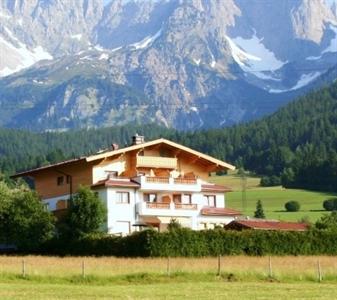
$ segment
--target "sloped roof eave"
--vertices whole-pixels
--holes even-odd
[[[158,139],[140,144],[134,145],[119,149],[99,154],[68,160],[54,164],[33,169],[15,174],[10,178],[15,178],[24,176],[28,176],[39,171],[47,169],[74,163],[83,161],[84,162],[91,162],[113,156],[140,149],[158,144],[163,143],[170,146],[195,155],[216,165],[216,166],[231,170],[235,170],[235,166],[222,161],[187,147],[165,139],[163,138]]]
[[[221,167],[231,170],[235,170],[235,166],[232,165],[202,153],[187,147],[165,139],[164,138],[160,138],[160,139],[155,140],[136,145],[133,145],[128,147],[99,154],[86,157],[86,161],[88,162],[105,158],[111,156],[117,155],[136,150],[152,146],[161,143],[167,144],[168,145],[190,153],[199,156],[199,157],[209,161]]]
[[[42,166],[34,169],[32,169],[14,174],[15,175],[10,176],[10,178],[16,178],[25,176],[29,176],[34,173],[52,168],[57,167],[63,166],[64,165],[76,163],[80,162],[84,162],[86,161],[85,157],[81,157],[81,158],[72,159],[49,165]]]

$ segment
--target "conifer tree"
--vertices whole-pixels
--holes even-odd
[[[257,218],[265,219],[265,216],[261,200],[258,200],[256,206],[256,211],[254,213],[254,217]]]

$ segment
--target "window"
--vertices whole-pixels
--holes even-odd
[[[182,197],[182,204],[191,204],[192,200],[191,202],[191,196],[193,195],[189,194],[183,194]]]
[[[116,221],[114,229],[114,233],[122,235],[122,236],[127,235],[131,232],[130,222],[126,221]]]
[[[204,201],[204,205],[207,206],[212,207],[216,207],[216,196],[214,195],[204,195],[203,197]]]
[[[67,209],[68,205],[68,201],[66,199],[64,200],[58,200],[56,204],[56,210],[60,210]]]
[[[72,176],[68,175],[66,177],[66,183],[69,184],[71,183],[71,177]]]
[[[57,177],[57,185],[59,186],[64,184],[64,176],[61,176]]]
[[[144,201],[147,202],[156,202],[157,200],[157,194],[153,193],[144,193]]]
[[[173,202],[176,203],[187,204],[191,204],[191,194],[173,194]]]
[[[159,153],[160,157],[169,157],[169,154],[167,150],[165,149],[160,149]]]
[[[182,203],[182,201],[181,194],[174,194],[173,197],[173,202],[176,203]]]
[[[119,204],[128,204],[129,202],[129,192],[116,192],[116,203]]]
[[[50,204],[46,202],[44,203],[43,204],[45,211],[49,211],[50,210],[49,206],[50,208]]]
[[[107,175],[108,180],[109,179],[118,177],[118,172],[116,171],[107,171],[109,170],[105,171]]]

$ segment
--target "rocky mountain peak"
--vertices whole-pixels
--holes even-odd
[[[0,49],[6,56],[0,56],[0,76],[6,76],[0,82],[0,125],[56,130],[78,127],[90,127],[138,122],[154,122],[183,129],[191,128],[224,126],[254,118],[273,111],[280,105],[315,85],[322,76],[332,79],[334,73],[329,71],[337,62],[337,31],[336,0],[285,0],[279,1],[233,0],[114,0],[109,2],[101,0],[0,0]]]
[[[298,38],[314,41],[315,43],[319,44],[322,40],[327,23],[337,25],[337,20],[336,16],[333,11],[333,7],[328,5],[327,3],[321,0],[303,0],[301,4],[297,7],[292,10],[292,21],[295,33]],[[335,5],[337,3],[331,3]]]

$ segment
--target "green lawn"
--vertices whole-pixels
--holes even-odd
[[[36,256],[0,256],[0,300],[39,299],[47,300],[56,299],[158,299],[266,299],[336,299],[337,267],[336,256],[275,256],[269,257],[255,256],[225,256],[221,258],[221,276],[217,276],[218,266],[218,261],[216,257],[191,258],[171,258],[171,273],[167,274],[167,260],[162,258],[125,258],[103,257],[58,257]],[[20,265],[24,258],[26,262],[26,276],[22,278]],[[318,281],[317,264],[318,259],[321,266],[322,282]],[[81,262],[85,261],[86,268],[85,277],[81,276]],[[270,270],[268,266],[272,266],[272,277],[270,277]]]
[[[324,214],[327,213],[322,206],[322,202],[327,199],[336,196],[336,194],[320,192],[314,192],[305,190],[291,189],[285,189],[281,187],[259,187],[259,178],[253,177],[247,177],[246,192],[246,204],[244,209],[242,198],[242,181],[240,177],[236,175],[229,175],[227,176],[218,176],[211,179],[212,182],[232,187],[234,191],[226,194],[226,206],[228,207],[237,209],[244,212],[246,215],[253,216],[256,206],[256,202],[260,199],[262,202],[265,214],[267,218],[293,221],[297,221],[305,217],[309,218],[310,222],[314,222]],[[299,202],[301,206],[300,211],[293,213],[285,211],[284,204],[292,199]]]
[[[232,174],[233,175],[218,176],[214,176],[210,177],[210,182],[216,183],[217,184],[224,185],[229,187],[235,191],[241,191],[242,189],[242,178],[240,175]],[[256,177],[248,176],[246,178],[246,188],[248,189],[255,188],[259,187],[260,183],[260,177]]]
[[[32,283],[19,281],[15,282],[0,283],[0,299],[4,300],[9,299],[42,299],[46,300],[55,299],[79,299],[83,300],[88,299],[241,299],[239,300],[252,299],[282,299],[286,300],[293,299],[335,299],[336,295],[336,285],[324,283],[288,283],[266,282],[225,282],[220,280],[217,282],[195,282],[169,283],[139,284],[117,285],[71,284]]]

